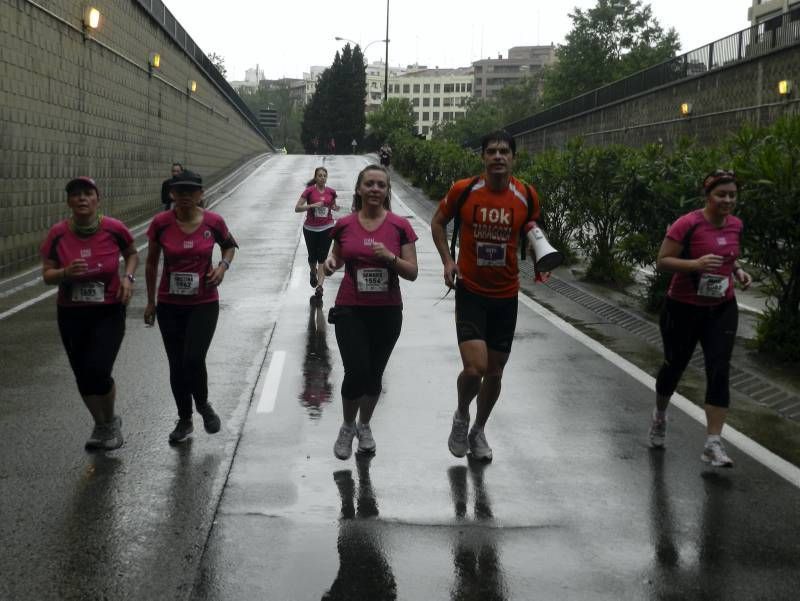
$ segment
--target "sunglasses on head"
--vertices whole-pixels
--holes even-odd
[[[709,174],[704,180],[703,185],[704,190],[708,192],[716,186],[717,184],[726,180],[736,183],[736,177],[734,171],[730,170],[718,169]]]

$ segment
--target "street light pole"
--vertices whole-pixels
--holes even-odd
[[[386,5],[386,23],[385,46],[385,60],[384,103],[388,100],[388,73],[389,69],[388,64],[388,54],[389,32],[389,0],[387,0]]]

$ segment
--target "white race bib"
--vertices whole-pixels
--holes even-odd
[[[710,298],[724,298],[729,285],[729,278],[725,276],[705,273],[701,275],[698,286],[698,296]]]
[[[357,282],[357,287],[359,292],[384,292],[388,291],[389,277],[389,271],[385,268],[362,268],[356,270]]]
[[[74,302],[81,302],[102,303],[105,299],[105,285],[103,282],[91,281],[85,282],[73,283],[71,286],[71,300]]]
[[[315,217],[318,218],[327,218],[328,216],[328,207],[324,206],[320,207],[315,207],[314,212]]]
[[[494,243],[477,241],[476,246],[477,266],[506,266],[506,245]]]
[[[176,295],[184,295],[188,296],[198,294],[199,290],[199,274],[190,272],[170,272],[169,289],[169,293]]]

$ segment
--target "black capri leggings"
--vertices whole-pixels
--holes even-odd
[[[330,228],[322,231],[313,231],[303,227],[303,233],[308,251],[308,262],[312,267],[319,263],[323,263],[327,257],[332,241]]]
[[[57,307],[57,319],[60,335],[81,396],[109,394],[114,384],[111,372],[124,336],[126,309],[122,304],[106,304],[93,307]]]
[[[692,356],[698,340],[703,350],[707,383],[705,403],[709,405],[727,408],[730,403],[729,384],[729,369],[738,323],[738,307],[735,299],[710,307],[697,306],[679,302],[668,298],[660,317],[660,327],[664,349],[664,362],[657,375],[656,390],[659,395],[669,396],[674,392],[681,377]]]
[[[188,419],[193,415],[192,398],[198,407],[208,402],[208,380],[205,359],[215,331],[219,312],[219,303],[215,301],[194,305],[181,305],[165,303],[158,303],[156,310],[158,321],[169,363],[171,387],[180,419]]]
[[[355,400],[363,395],[378,396],[382,390],[381,379],[391,353],[400,334],[402,323],[402,306],[348,306],[338,307],[335,328],[336,337],[345,372],[341,390],[342,397],[349,400]]]

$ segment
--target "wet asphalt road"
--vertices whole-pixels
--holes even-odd
[[[127,332],[115,369],[126,445],[115,453],[89,455],[81,447],[92,426],[79,398],[56,331],[54,299],[45,300],[1,321],[0,486],[0,599],[384,600],[683,599],[796,599],[800,581],[800,495],[797,488],[729,444],[736,468],[724,471],[707,468],[699,460],[704,428],[681,411],[672,410],[667,451],[651,451],[645,440],[653,391],[544,318],[530,300],[520,305],[517,333],[500,400],[486,430],[496,458],[489,466],[451,457],[446,446],[460,365],[454,334],[452,294],[442,301],[441,268],[426,225],[431,206],[398,184],[395,211],[410,216],[419,236],[419,281],[404,284],[404,327],[384,378],[384,392],[373,419],[378,454],[372,459],[336,460],[331,449],[342,417],[339,396],[342,372],[333,330],[324,322],[341,275],[328,282],[322,310],[311,306],[300,216],[291,210],[319,158],[282,155],[269,160],[216,209],[223,215],[242,246],[222,287],[220,321],[208,361],[212,400],[224,420],[221,433],[208,437],[199,426],[190,442],[174,449],[165,442],[175,417],[160,334],[140,323],[145,297],[140,283],[128,313]],[[362,157],[335,157],[327,160],[331,184],[346,207]]]

